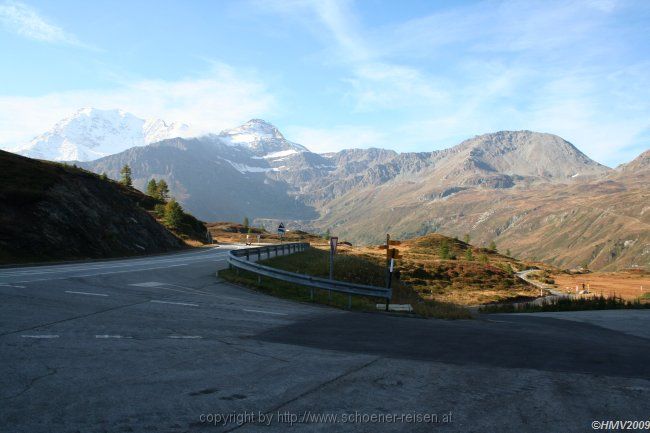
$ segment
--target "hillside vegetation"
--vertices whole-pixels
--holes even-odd
[[[419,315],[446,318],[465,318],[470,316],[466,307],[494,303],[501,303],[531,299],[540,295],[539,289],[518,278],[514,272],[534,266],[533,264],[520,261],[488,249],[475,247],[462,241],[437,234],[432,234],[401,242],[397,247],[402,257],[397,260],[393,282],[393,303],[411,304]],[[334,265],[334,279],[383,287],[386,282],[386,251],[379,246],[369,247],[357,247],[339,243]],[[312,248],[304,252],[264,260],[260,263],[290,271],[323,277],[329,274],[329,246],[327,240],[322,239],[312,242]],[[258,287],[275,295],[308,300],[308,292],[299,288],[272,280],[258,284],[255,275],[225,270],[219,274],[229,279]],[[347,297],[342,296],[330,300],[326,297],[317,297],[317,301],[343,307],[347,305]],[[355,301],[354,307],[374,310],[377,300],[364,300],[360,298]]]
[[[158,222],[153,214],[155,206],[161,202],[134,189],[73,166],[31,159],[6,152],[0,151],[0,263],[19,263],[43,261],[115,257],[166,252],[185,248],[186,245],[180,237],[191,239],[201,237],[205,240],[205,230],[202,223],[189,215],[183,213],[182,224],[177,232],[173,233]]]

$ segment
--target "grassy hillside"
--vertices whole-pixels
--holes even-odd
[[[473,246],[462,241],[437,234],[431,234],[404,241],[396,247],[402,256],[396,263],[401,282],[412,289],[421,299],[428,301],[443,302],[469,306],[493,302],[504,302],[521,299],[532,298],[539,295],[539,290],[522,281],[514,273],[532,265],[487,249]],[[358,256],[384,267],[386,250],[379,247],[354,247],[344,246],[339,249],[342,254]]]
[[[469,312],[465,307],[489,303],[531,299],[539,296],[539,290],[518,278],[514,272],[532,267],[532,265],[483,248],[475,247],[459,240],[436,234],[433,234],[401,242],[397,247],[403,257],[396,261],[396,273],[393,282],[393,303],[407,303],[412,305],[417,313],[426,316],[449,318],[469,318]],[[384,287],[386,272],[385,250],[378,246],[370,247],[356,247],[340,244],[335,258],[334,279]],[[289,271],[324,277],[329,273],[329,247],[326,241],[312,242],[312,248],[304,252],[263,260],[262,263]],[[308,291],[272,280],[264,282],[259,286],[254,275],[241,272],[237,275],[232,271],[226,270],[219,274],[224,277],[255,286],[275,295],[308,300]],[[317,294],[317,301],[343,307],[347,305],[347,297],[340,296],[330,300],[325,296]],[[358,298],[352,307],[374,310],[377,300]]]
[[[187,247],[179,236],[190,239],[206,235],[201,223],[186,214],[183,218],[183,225],[177,235],[164,227],[153,216],[153,210],[158,201],[137,191],[73,166],[31,159],[0,151],[0,263],[18,263],[42,261],[113,257],[164,252]]]

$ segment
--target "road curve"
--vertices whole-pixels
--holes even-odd
[[[22,432],[187,431],[324,431],[428,431],[441,426],[447,431],[586,431],[593,419],[643,419],[650,411],[650,340],[644,335],[608,326],[607,311],[586,321],[566,320],[561,316],[488,315],[477,320],[451,321],[412,319],[393,315],[357,313],[279,299],[220,281],[214,271],[225,266],[226,247],[170,255],[90,263],[1,269],[0,278],[0,431]],[[404,414],[433,414],[452,422],[433,426],[431,422],[406,421]],[[371,422],[369,416],[388,413],[403,417],[397,422]],[[636,312],[634,326],[648,328],[650,312]],[[259,426],[260,418],[244,417],[251,412],[264,414],[269,426]],[[343,420],[342,414],[356,414],[360,417]],[[329,414],[337,418],[313,418]]]

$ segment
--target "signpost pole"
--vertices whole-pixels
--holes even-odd
[[[387,289],[390,289],[391,285],[391,280],[392,278],[390,266],[390,236],[388,233],[386,236],[386,258],[387,264],[386,281],[386,285]],[[388,311],[389,309],[390,298],[387,298],[386,303],[385,311]]]
[[[334,255],[335,255],[338,242],[338,237],[330,237],[330,246],[329,269],[329,279],[332,280],[334,279],[333,275],[334,271]],[[331,290],[332,289],[328,290],[328,300],[332,301],[331,300],[332,294]]]

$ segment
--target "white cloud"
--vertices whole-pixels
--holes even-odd
[[[5,29],[27,38],[43,42],[89,47],[79,41],[76,36],[65,31],[60,27],[47,21],[48,20],[40,15],[37,10],[23,3],[12,1],[7,1],[0,5],[0,22]]]
[[[54,123],[71,114],[81,107],[92,107],[106,109],[120,108],[143,118],[161,118],[166,121],[178,121],[189,124],[198,133],[216,132],[255,117],[267,116],[277,106],[276,101],[262,82],[244,71],[239,71],[223,64],[215,64],[208,74],[195,78],[189,78],[176,81],[146,80],[122,84],[116,88],[104,90],[85,90],[53,93],[35,97],[13,96],[0,96],[0,143],[5,148],[10,148],[28,141],[35,136],[52,127]]]
[[[293,141],[302,144],[313,152],[322,153],[337,151],[344,149],[355,148],[366,148],[376,146],[384,141],[384,135],[381,133],[369,127],[353,125],[342,125],[329,128],[311,128],[299,126],[291,126],[286,129],[288,137]]]

